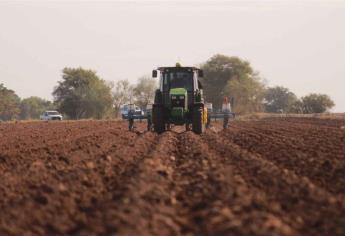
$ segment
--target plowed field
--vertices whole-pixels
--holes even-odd
[[[221,130],[221,124],[215,124],[204,134],[199,136],[191,132],[185,132],[179,127],[160,135],[145,131],[145,123],[137,123],[136,132],[128,132],[126,122],[115,121],[0,123],[0,235],[288,235],[318,235],[345,236],[345,120],[306,118],[272,118],[255,121],[234,121],[228,130]]]

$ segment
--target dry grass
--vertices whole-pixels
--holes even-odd
[[[56,120],[44,121],[42,120],[33,119],[29,120],[20,120],[2,121],[0,119],[0,123],[14,124],[17,123],[26,123],[43,122],[67,122],[65,123],[73,122],[77,122],[90,121],[94,120],[97,121],[97,119],[89,119],[71,120],[64,120],[60,121]],[[102,119],[102,121],[120,121],[123,119],[121,118],[114,118],[110,119]]]
[[[292,117],[311,118],[330,119],[345,119],[345,113],[325,113],[305,114],[300,114],[286,113],[282,114],[270,113],[253,113],[251,114],[242,115],[236,116],[237,121],[238,120],[256,120],[266,118],[271,118],[278,117],[276,118]]]

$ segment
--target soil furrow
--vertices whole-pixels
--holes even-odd
[[[132,138],[120,143],[115,135],[112,140],[108,135],[97,139],[89,139],[77,145],[80,149],[67,154],[62,150],[65,155],[63,160],[51,158],[46,160],[33,162],[21,179],[17,179],[15,183],[11,182],[13,175],[7,175],[1,189],[4,195],[10,197],[11,202],[5,201],[1,201],[2,210],[0,214],[0,219],[4,219],[3,216],[8,215],[12,215],[16,220],[12,218],[7,219],[3,233],[16,234],[23,234],[17,231],[18,226],[25,228],[34,234],[46,235],[51,233],[58,234],[65,234],[71,232],[77,231],[88,225],[88,220],[93,217],[93,212],[96,212],[94,206],[98,205],[109,194],[108,189],[113,179],[117,179],[120,174],[127,168],[132,168],[133,162],[150,151],[154,146],[154,139],[155,135],[150,133],[146,133],[135,138],[136,134],[131,134]],[[29,215],[32,210],[36,209],[30,217],[21,218],[20,215]],[[134,146],[142,148],[131,152]],[[118,189],[122,182],[118,182]],[[32,203],[30,199],[36,200]],[[20,195],[16,196],[20,190]],[[72,142],[71,146],[76,145]],[[65,209],[69,209],[66,213]]]
[[[259,153],[265,158],[284,168],[291,170],[299,175],[307,177],[317,185],[328,190],[336,194],[345,194],[345,170],[344,155],[345,151],[341,139],[341,135],[345,137],[345,133],[343,134],[338,132],[338,136],[331,132],[328,132],[327,135],[321,133],[317,133],[312,137],[317,137],[322,135],[323,139],[314,138],[314,143],[308,138],[291,137],[272,134],[271,130],[264,130],[264,127],[260,130],[246,129],[239,131],[231,127],[227,132],[222,132],[221,136],[226,137],[231,141],[244,148],[254,153]]]
[[[345,209],[345,205],[343,199],[338,199],[324,190],[319,188],[306,179],[300,177],[286,169],[281,169],[272,163],[262,158],[260,155],[251,153],[241,148],[235,144],[210,132],[204,136],[206,142],[217,151],[220,155],[224,157],[224,163],[228,163],[235,166],[240,172],[247,182],[264,191],[275,201],[280,202],[280,207],[285,210],[288,214],[292,214],[302,223],[300,232],[310,235],[325,235],[332,231],[332,235],[343,235],[345,232],[344,224],[345,220],[342,216]]]
[[[179,139],[179,153],[176,164],[177,164],[175,175],[176,182],[180,188],[177,194],[177,200],[181,205],[182,215],[189,216],[189,226],[192,233],[196,235],[297,235],[295,231],[284,221],[289,220],[285,216],[275,208],[276,204],[273,202],[267,202],[264,193],[256,188],[249,188],[243,178],[235,172],[233,165],[225,165],[223,158],[209,148],[208,144],[203,141],[200,137],[190,132],[181,135]]]
[[[191,235],[270,235],[274,236],[323,235],[345,236],[345,213],[344,180],[345,150],[343,146],[345,139],[344,121],[309,118],[276,118],[253,121],[232,121],[228,130],[223,131],[221,123],[214,123],[204,135],[197,135],[190,131],[183,133],[184,127],[176,127],[172,130],[159,135],[151,132],[144,132],[146,124],[138,122],[134,132],[129,132],[126,121],[110,121],[0,123],[0,235]]]
[[[184,219],[176,217],[175,199],[174,192],[174,182],[172,178],[173,166],[174,161],[171,157],[176,149],[176,135],[170,132],[160,135],[156,145],[150,152],[143,156],[137,164],[125,174],[124,178],[118,179],[123,183],[121,191],[117,188],[110,188],[109,191],[113,196],[110,202],[104,206],[106,213],[102,220],[108,224],[106,233],[118,233],[122,235],[179,235],[182,230],[180,226]]]

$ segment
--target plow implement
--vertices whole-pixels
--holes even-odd
[[[236,119],[235,118],[235,113],[231,112],[210,112],[212,113],[208,113],[208,118],[206,126],[206,128],[209,128],[211,124],[212,121],[223,120],[223,127],[224,129],[228,128],[228,127],[230,120]]]
[[[206,128],[209,128],[211,124],[212,120],[215,121],[219,120],[223,120],[223,128],[226,129],[228,128],[229,122],[231,120],[235,119],[235,113],[233,113],[231,109],[231,105],[229,101],[228,97],[224,97],[224,98],[221,111],[214,111],[212,103],[206,103],[205,105],[207,109],[208,117],[207,121]]]
[[[210,128],[212,123],[221,120],[223,121],[223,129],[227,129],[231,120],[234,120],[236,116],[234,112],[231,112],[231,108],[230,103],[227,102],[227,99],[224,99],[226,103],[223,103],[222,110],[218,111],[214,111],[211,103],[206,103],[205,106],[206,111],[207,109],[206,116],[206,120],[205,128]],[[134,109],[135,105],[131,104],[129,105],[130,109],[127,116],[126,116],[122,118],[128,120],[128,126],[130,131],[133,131],[135,127],[135,121],[142,122],[143,120],[148,122],[147,123],[147,131],[154,131],[153,123],[152,118],[152,105],[150,104],[147,106],[146,111],[142,114],[141,112],[140,114],[136,113]],[[167,130],[170,130],[171,126],[171,124],[167,124],[166,127]],[[186,125],[186,130],[190,130],[190,129],[189,125]]]

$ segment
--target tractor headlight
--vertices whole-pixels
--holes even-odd
[[[182,100],[186,97],[183,96],[179,96],[179,99]]]
[[[170,98],[175,99],[176,99],[176,96],[173,96]]]

